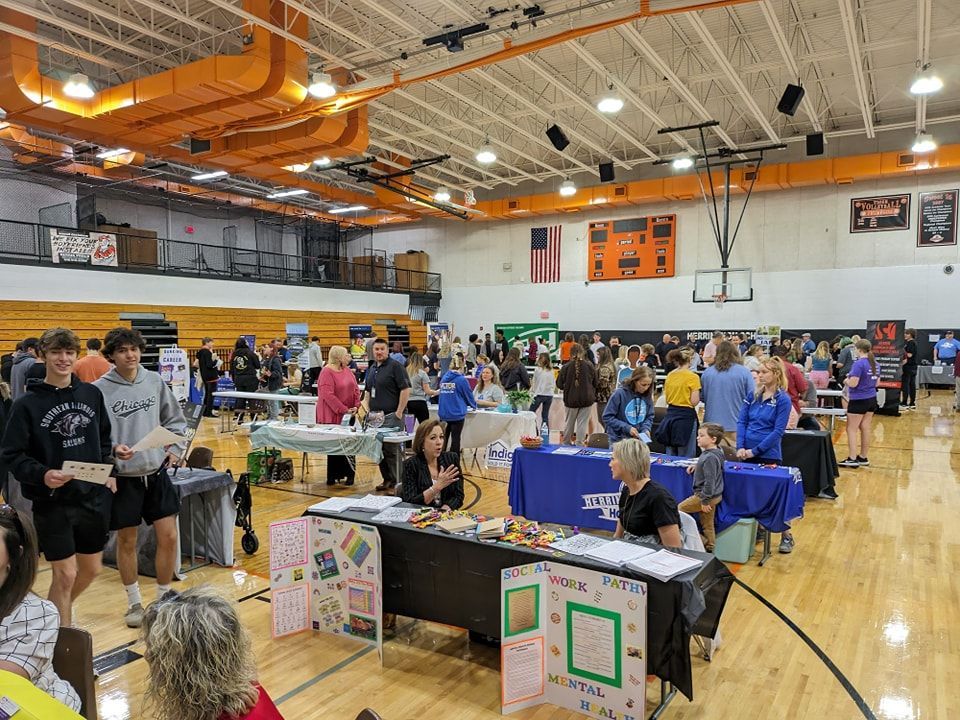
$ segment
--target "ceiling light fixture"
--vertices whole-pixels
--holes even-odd
[[[100,159],[108,159],[116,157],[130,152],[130,150],[123,148],[117,148],[119,149],[107,150],[97,154],[96,157]]]
[[[298,173],[304,172],[310,168],[310,163],[298,163],[290,165],[286,166],[282,168],[291,172]]]
[[[331,164],[331,160],[328,156],[324,156],[316,159],[314,163],[319,166],[327,166]]]
[[[434,196],[435,201],[443,203],[450,202],[451,198],[450,192],[446,187],[442,187],[437,190]]]
[[[194,175],[191,179],[194,181],[200,181],[226,177],[229,173],[224,170],[220,170]]]
[[[313,74],[308,91],[312,96],[323,99],[329,98],[337,94],[337,88],[333,83],[331,75],[325,72],[318,72]]]
[[[292,189],[290,190],[280,191],[267,195],[267,199],[276,199],[299,195],[308,194],[310,191],[306,189]]]
[[[920,132],[917,136],[914,143],[911,148],[914,153],[926,153],[931,152],[937,148],[937,144],[930,133]]]
[[[694,164],[693,159],[688,156],[679,156],[673,160],[672,165],[673,169],[678,170],[683,170],[691,168]]]
[[[926,95],[935,93],[939,91],[943,88],[943,82],[940,77],[935,74],[929,63],[922,67],[910,87],[910,92],[915,95]]]
[[[613,92],[613,84],[608,84],[608,93],[599,99],[596,106],[601,113],[610,114],[614,114],[620,111],[624,105],[624,101]]]
[[[486,164],[490,164],[496,161],[497,156],[488,139],[484,145],[479,148],[476,154],[475,158],[479,163]]]
[[[359,212],[364,211],[370,209],[364,205],[354,205],[345,207],[330,209],[332,210],[327,211],[332,214],[341,214],[351,212]]]
[[[89,99],[95,94],[87,75],[82,73],[75,73],[69,77],[63,88],[64,94],[70,97],[82,99]]]
[[[564,197],[569,197],[573,195],[577,192],[577,188],[573,181],[568,179],[561,183],[559,190],[560,195]]]

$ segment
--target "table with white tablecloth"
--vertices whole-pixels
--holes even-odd
[[[507,449],[518,447],[522,436],[537,436],[539,433],[535,414],[529,411],[523,411],[504,413],[493,409],[467,412],[461,437],[461,449],[484,448],[498,441],[504,444]],[[438,411],[436,406],[430,405],[431,414],[436,415]]]

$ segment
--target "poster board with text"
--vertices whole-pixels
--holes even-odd
[[[646,671],[646,583],[605,573],[544,561],[505,569],[501,577],[501,614],[502,632],[501,655],[501,707],[503,714],[545,703],[579,712],[589,717],[638,720],[644,716]]]

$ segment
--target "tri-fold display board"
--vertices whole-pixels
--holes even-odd
[[[590,222],[588,229],[588,257],[587,278],[592,281],[666,277],[675,276],[676,215],[656,215],[616,220]]]

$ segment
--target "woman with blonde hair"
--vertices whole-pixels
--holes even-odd
[[[613,478],[625,484],[619,499],[619,517],[614,537],[630,539],[677,548],[682,547],[682,536],[680,530],[680,518],[676,501],[667,489],[650,479],[650,454],[646,444],[635,438],[630,438],[614,443],[610,467]]]
[[[821,341],[814,352],[807,359],[805,368],[809,374],[809,378],[816,388],[821,389],[827,389],[831,375],[832,359],[829,346],[826,341]]]
[[[556,390],[556,381],[552,362],[549,353],[540,353],[535,367],[531,391],[535,397],[529,411],[536,413],[537,409],[541,408],[540,427],[545,422],[549,428],[549,415],[554,394]]]
[[[424,358],[416,349],[412,350],[406,363],[406,370],[410,383],[411,388],[406,410],[415,417],[419,424],[429,419],[428,397],[433,397],[439,395],[439,391],[435,390],[431,387],[430,380],[424,366]]]
[[[250,639],[237,614],[235,604],[209,588],[195,587],[180,593],[170,591],[146,609],[143,626],[143,636],[146,647],[144,657],[149,667],[147,701],[158,720],[284,720],[265,689],[256,682],[256,670]]]
[[[316,419],[318,424],[340,424],[345,414],[355,415],[360,402],[360,392],[355,376],[348,366],[352,358],[343,346],[332,346],[329,350],[326,363],[318,376]],[[355,457],[343,455],[327,455],[326,485],[334,485],[343,478],[346,485],[353,485],[355,480]]]
[[[782,461],[782,439],[788,424],[792,405],[787,388],[787,379],[783,361],[778,357],[762,360],[757,374],[757,386],[755,391],[743,404],[737,426],[737,449],[736,454],[739,459],[758,464],[775,465]],[[786,554],[792,552],[795,542],[789,529],[782,533],[779,551]]]

